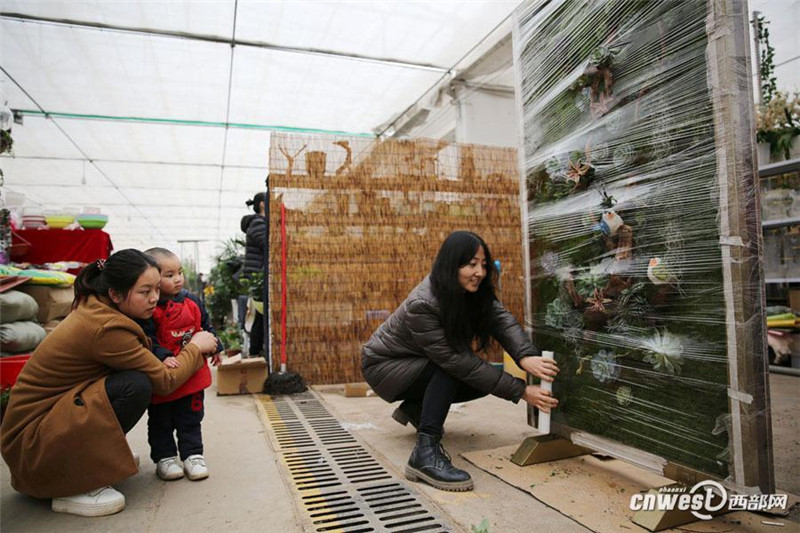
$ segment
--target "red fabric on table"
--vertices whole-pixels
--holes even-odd
[[[17,259],[18,262],[27,262],[35,264],[41,264],[49,262],[70,261],[89,263],[99,259],[104,259],[108,257],[113,249],[110,236],[100,229],[75,230],[53,229],[31,229],[29,230],[17,230],[13,236],[13,242],[23,242],[17,240],[17,236],[31,244],[30,250],[23,256]]]

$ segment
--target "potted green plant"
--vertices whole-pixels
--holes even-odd
[[[759,104],[757,108],[757,134],[759,163],[762,164],[800,157],[800,142],[795,144],[794,140],[800,133],[800,96],[799,92],[789,93],[778,91],[775,74],[774,55],[775,51],[770,43],[769,22],[760,14],[754,21],[760,53],[759,70]]]
[[[757,114],[757,139],[759,143],[768,143],[770,160],[775,161],[800,157],[800,143],[795,140],[800,133],[800,92],[786,93],[777,90],[768,102],[758,107]]]
[[[241,352],[242,344],[242,334],[240,329],[233,324],[229,324],[220,332],[219,336],[220,340],[225,348],[226,355],[231,356],[235,355]]]
[[[241,240],[232,239],[227,242],[223,251],[217,258],[217,262],[210,272],[205,292],[207,307],[212,323],[217,330],[222,330],[224,325],[228,323],[232,308],[232,302],[241,294],[247,294],[246,289],[237,276],[242,264],[241,256],[244,244]]]
[[[254,301],[254,307],[258,312],[263,314],[264,284],[264,276],[262,272],[256,272],[248,275],[248,277],[242,280],[242,284],[246,289],[247,293]]]

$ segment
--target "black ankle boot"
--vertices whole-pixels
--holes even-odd
[[[468,473],[453,466],[448,455],[440,444],[440,438],[422,433],[418,433],[417,443],[408,461],[405,471],[406,478],[414,482],[420,479],[441,490],[458,491],[467,491],[473,489],[473,481]]]
[[[400,424],[405,426],[410,422],[415,430],[419,428],[421,415],[421,404],[415,403],[411,404],[408,400],[404,400],[397,409],[396,408],[392,414],[392,418]]]

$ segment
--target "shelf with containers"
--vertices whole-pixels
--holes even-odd
[[[763,166],[759,170],[760,193],[762,212],[762,226],[764,234],[764,262],[765,292],[769,312],[781,314],[786,306],[800,315],[800,158]],[[774,372],[789,373],[800,367],[800,328],[781,324],[776,315],[768,320],[768,343],[770,347],[770,370]],[[795,367],[789,370],[781,367],[787,365]]]
[[[790,306],[791,291],[800,291],[800,233],[800,158],[786,161],[763,166],[759,170],[762,216],[762,225],[764,232],[764,270],[768,304]]]

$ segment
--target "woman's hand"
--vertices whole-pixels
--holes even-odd
[[[211,364],[214,366],[218,366],[221,362],[221,360],[222,352],[217,352],[212,356],[211,360]]]
[[[551,392],[534,385],[527,385],[522,397],[528,404],[544,412],[550,412],[550,408],[555,408],[558,404],[558,400],[552,397]]]
[[[164,359],[164,365],[168,368],[177,368],[181,365],[177,358],[171,356]]]
[[[189,343],[197,345],[202,353],[208,355],[215,353],[217,346],[217,339],[212,333],[204,331],[199,331],[193,335]]]
[[[552,382],[554,378],[559,372],[557,363],[552,359],[535,356],[527,356],[520,359],[519,363],[522,369],[531,374],[545,381]]]

